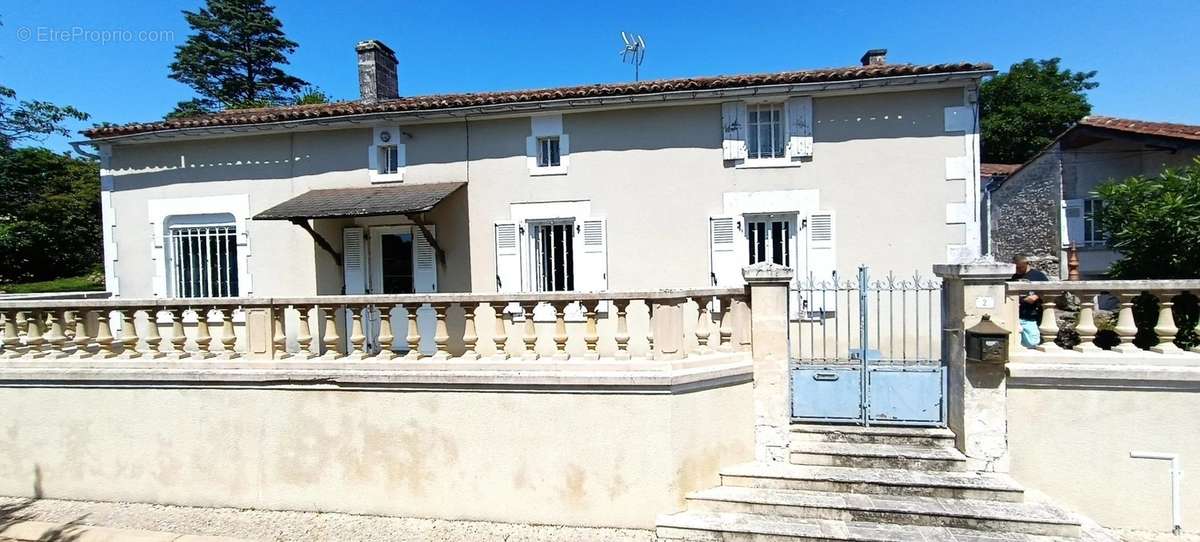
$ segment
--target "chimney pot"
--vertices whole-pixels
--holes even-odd
[[[870,49],[860,59],[862,66],[880,66],[886,64],[886,59],[887,49]]]
[[[394,52],[383,43],[377,40],[367,40],[358,43],[356,47],[361,101],[369,103],[398,98],[397,60]]]

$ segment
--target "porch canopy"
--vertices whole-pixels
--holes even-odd
[[[405,184],[356,188],[319,189],[306,192],[255,215],[253,220],[286,220],[294,222],[308,219],[365,217],[391,215],[408,215],[429,211],[444,199],[466,184],[461,182],[449,183]]]

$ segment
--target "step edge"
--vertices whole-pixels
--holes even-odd
[[[769,526],[773,524],[787,524],[814,525],[821,521],[830,521],[807,518],[785,518],[760,514],[739,512],[722,512],[684,511],[670,516],[688,516],[712,519],[718,521],[742,518],[763,523]],[[754,528],[743,523],[736,523],[719,527],[676,524],[664,525],[656,521],[655,528],[664,527],[673,529],[690,530],[719,533],[728,532],[757,535],[780,536],[790,536],[777,529]],[[966,528],[954,528],[938,526],[914,525],[903,525],[914,533],[935,532],[944,532],[949,529],[955,532],[970,531],[985,533],[990,532]],[[835,540],[843,540],[849,542],[891,542],[894,538],[849,535],[835,538],[822,533],[822,539]],[[1062,539],[1053,535],[1039,535],[1028,533],[1011,532],[1013,542],[1038,542]],[[851,521],[834,520],[848,527],[864,527],[880,524],[877,522]]]
[[[788,469],[773,467],[752,468],[737,465],[720,471],[718,476],[725,476],[743,478],[756,478],[776,480],[817,481],[840,483],[859,483],[890,486],[891,487],[913,486],[920,487],[948,487],[1020,493],[1025,491],[1024,487],[1009,476],[996,473],[979,473],[989,484],[982,486],[970,486],[966,480],[945,480],[941,482],[909,480],[905,481],[873,480],[851,477],[843,478],[825,477],[817,473],[781,472]],[[862,470],[875,471],[889,471],[920,472],[932,477],[953,477],[953,475],[972,474],[968,471],[932,471],[876,468],[872,467],[850,467],[807,465],[799,465],[788,463],[787,465],[803,468],[822,469],[834,469],[850,472]],[[736,472],[735,468],[747,468],[747,472]],[[778,472],[768,472],[774,469]]]

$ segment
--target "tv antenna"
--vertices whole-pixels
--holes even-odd
[[[635,69],[635,81],[639,81],[640,77],[640,66],[644,59],[646,45],[644,39],[639,35],[631,33],[621,32],[621,36],[624,43],[623,49],[620,52],[623,63],[628,63],[634,65]]]

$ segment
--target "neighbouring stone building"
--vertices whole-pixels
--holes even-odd
[[[1106,247],[1104,234],[1092,218],[1100,203],[1094,192],[1101,183],[1140,175],[1154,176],[1167,167],[1187,165],[1200,151],[1200,126],[1089,116],[1062,134],[1047,148],[1002,180],[987,185],[985,201],[989,201],[989,229],[984,246],[997,260],[1008,261],[1014,254],[1025,253],[1048,275],[1066,278],[1066,250],[1073,245],[1078,249],[1081,277],[1102,277],[1119,255]]]

